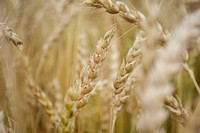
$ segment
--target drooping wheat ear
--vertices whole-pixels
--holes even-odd
[[[67,93],[65,97],[65,101],[64,102],[65,108],[62,114],[61,115],[61,119],[60,130],[66,132],[73,132],[75,127],[74,122],[75,124],[75,119],[77,115],[79,109],[85,106],[91,96],[94,89],[97,83],[97,79],[99,76],[102,64],[107,54],[107,50],[110,46],[110,42],[114,35],[116,28],[114,24],[105,34],[103,38],[99,40],[96,46],[95,51],[95,52],[91,57],[89,61],[88,66],[85,71],[80,78],[81,79],[77,79],[74,85],[68,89]]]
[[[19,37],[14,31],[13,29],[9,27],[4,24],[2,24],[3,36],[5,36],[5,37],[8,41],[12,43],[17,47],[20,45],[24,44],[23,43],[21,39]]]
[[[102,8],[106,10],[108,13],[113,14],[118,14],[124,19],[129,22],[138,25],[143,31],[144,29],[144,23],[146,23],[146,17],[139,11],[135,8],[131,9],[123,2],[119,1],[116,2],[112,0],[85,0],[85,2],[84,2],[86,5],[98,8]],[[161,45],[167,41],[170,35],[167,31],[165,31],[161,30],[159,36]],[[161,27],[160,29],[162,29],[161,23],[157,22],[156,21],[157,27]]]
[[[175,99],[173,96],[168,96],[167,98],[166,96],[165,103],[166,107],[169,109],[172,119],[176,120],[178,122],[184,126],[186,125],[186,124],[189,120],[190,116],[189,112],[185,109],[183,107],[180,99],[177,95]]]
[[[143,114],[138,123],[138,127],[141,132],[145,132],[145,133],[158,131],[166,118],[167,113],[162,109],[164,101],[167,96],[171,95],[172,90],[170,84],[169,85],[169,80],[183,68],[182,63],[181,57],[187,49],[187,45],[189,44],[190,40],[199,36],[200,34],[200,11],[198,11],[186,17],[181,24],[175,31],[165,48],[162,49],[156,57],[157,57],[155,61],[154,62],[154,67],[150,70],[146,76],[144,84],[140,94],[141,105],[143,110]]]
[[[132,11],[124,2],[119,1],[115,2],[111,0],[86,0],[84,3],[87,5],[92,6],[98,8],[104,8],[108,13],[113,14],[120,14],[121,17],[127,21],[131,23],[133,23],[139,26],[141,26],[140,22],[145,20],[145,16],[140,12],[135,9],[135,7]]]
[[[62,20],[61,21],[57,27],[56,28],[54,32],[49,36],[47,40],[44,44],[42,48],[42,54],[40,59],[39,62],[38,66],[36,70],[36,78],[38,77],[44,64],[45,59],[48,54],[48,52],[52,47],[55,42],[59,39],[64,32],[65,30],[65,26],[66,28],[68,24],[69,25],[72,19],[72,18],[76,16],[78,11],[76,10],[73,11],[66,17]]]

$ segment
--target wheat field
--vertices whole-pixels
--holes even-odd
[[[80,1],[76,0],[0,0],[0,133],[200,133],[200,35],[200,0],[195,0],[84,0]]]

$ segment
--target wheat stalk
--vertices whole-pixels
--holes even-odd
[[[200,96],[200,88],[195,78],[194,72],[193,71],[189,66],[187,63],[183,63],[184,70],[185,69],[188,73],[189,75],[192,80],[193,84],[194,84],[196,89]]]

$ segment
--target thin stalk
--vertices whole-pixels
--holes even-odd
[[[117,111],[118,110],[114,109],[114,105],[113,104],[110,110],[110,124],[109,133],[114,133],[115,124],[117,116]]]
[[[200,96],[200,87],[199,87],[197,82],[195,78],[193,70],[191,69],[187,63],[184,63],[183,65],[185,70],[187,71],[189,75],[192,80],[192,82],[193,82],[198,93]]]

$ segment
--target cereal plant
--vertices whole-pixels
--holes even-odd
[[[200,133],[200,71],[200,0],[194,0],[84,0],[80,1],[74,0],[0,0],[0,122],[0,133]]]

